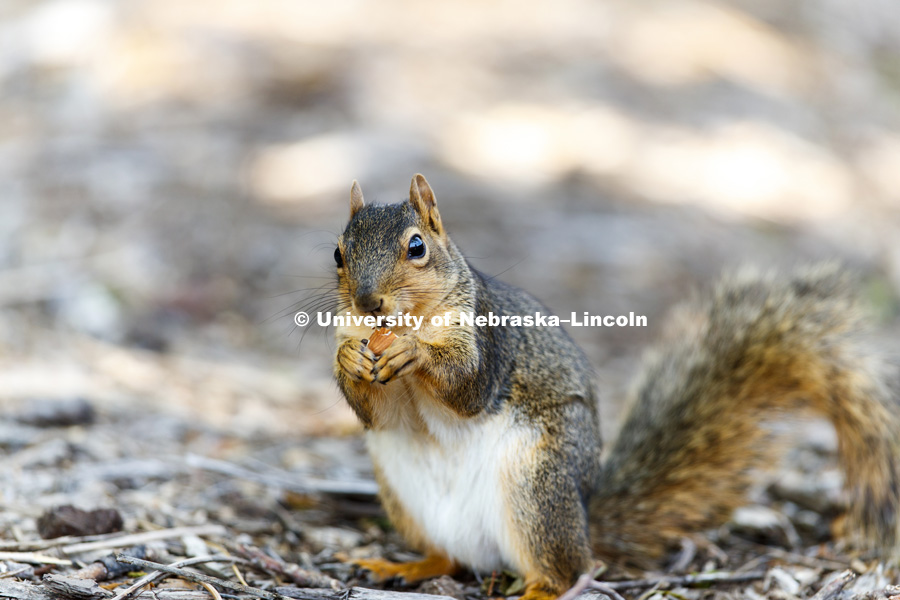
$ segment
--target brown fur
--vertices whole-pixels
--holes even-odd
[[[683,319],[683,330],[652,356],[636,392],[633,407],[608,460],[591,507],[592,536],[596,553],[606,558],[643,563],[658,558],[683,536],[722,523],[744,500],[752,470],[770,459],[774,445],[764,425],[787,411],[811,410],[829,419],[836,429],[849,499],[850,538],[863,545],[890,551],[897,546],[900,430],[895,396],[888,385],[887,366],[860,337],[861,317],[846,277],[833,267],[817,267],[785,280],[745,273],[725,280],[712,296],[691,306],[692,317]]]

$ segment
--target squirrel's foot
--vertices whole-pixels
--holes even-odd
[[[518,600],[556,600],[565,590],[565,588],[561,589],[542,580],[527,583],[524,593]]]
[[[385,384],[395,377],[407,372],[412,372],[418,365],[420,358],[419,341],[413,334],[406,334],[397,338],[384,352],[374,365],[374,381]]]
[[[340,367],[354,382],[358,383],[364,381],[371,383],[374,379],[373,368],[375,364],[376,358],[373,352],[366,347],[361,340],[349,339],[342,343],[337,352],[337,362]]]
[[[433,554],[427,556],[423,560],[403,563],[396,563],[379,558],[367,559],[358,559],[351,561],[351,563],[369,572],[370,578],[376,582],[381,582],[391,579],[398,578],[408,583],[412,583],[444,575],[453,575],[460,570],[459,566],[451,559],[443,555]]]

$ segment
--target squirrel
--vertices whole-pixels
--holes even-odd
[[[335,379],[363,426],[383,505],[395,529],[425,558],[406,564],[377,559],[354,560],[377,581],[398,577],[409,583],[470,568],[479,572],[509,567],[525,576],[524,600],[548,600],[561,594],[598,559],[646,566],[658,563],[685,538],[723,523],[743,500],[752,479],[750,471],[773,458],[772,431],[764,426],[785,413],[810,410],[828,419],[836,430],[848,502],[843,536],[861,547],[892,553],[900,541],[900,397],[893,367],[858,337],[862,317],[846,274],[833,265],[811,267],[787,277],[739,273],[726,277],[713,292],[676,313],[668,340],[651,354],[632,394],[630,409],[609,455],[601,461],[601,432],[591,366],[581,350],[561,327],[480,327],[455,319],[437,326],[430,321],[435,315],[531,315],[549,310],[526,292],[473,269],[447,234],[429,183],[418,173],[412,180],[409,200],[398,204],[366,204],[357,181],[352,183],[349,221],[336,246],[337,306],[356,315],[386,316],[405,312],[425,317],[418,329],[401,324],[393,343],[378,357],[365,344],[373,328],[352,323],[336,326]]]

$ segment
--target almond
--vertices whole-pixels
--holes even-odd
[[[381,355],[391,344],[398,336],[383,326],[382,328],[378,329],[370,336],[367,347],[377,356]]]

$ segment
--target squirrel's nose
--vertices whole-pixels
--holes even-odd
[[[356,306],[359,311],[367,313],[379,311],[383,305],[384,301],[384,297],[376,294],[365,294],[363,295],[358,295],[355,300]]]

